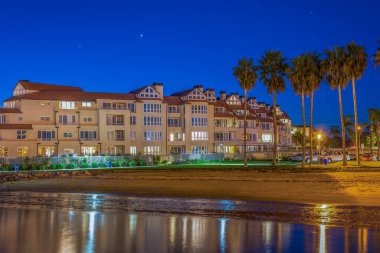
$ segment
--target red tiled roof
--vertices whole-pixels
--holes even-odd
[[[149,85],[145,86],[144,86],[140,88],[130,91],[131,94],[138,94],[149,86]]]
[[[168,103],[168,105],[182,105],[183,103],[183,101],[179,98],[181,97],[175,96],[164,96],[163,102]]]
[[[21,111],[17,108],[0,108],[0,112],[1,114],[12,113],[21,113]]]
[[[21,96],[12,97],[4,101],[11,101],[20,99],[31,100],[58,100],[79,101],[94,101],[97,99],[104,99],[127,100],[131,100],[136,99],[135,94],[119,93],[113,93],[91,92],[83,92],[61,91],[40,91],[42,92],[37,92],[25,94]]]
[[[235,116],[231,113],[226,113],[228,112],[222,113],[216,112],[215,114],[214,112],[214,117],[225,117],[232,118]]]
[[[195,89],[193,88],[189,89],[183,91],[177,92],[172,94],[171,96],[177,96],[181,97],[187,95]]]
[[[33,129],[31,124],[0,124],[0,129],[28,129]]]
[[[27,90],[46,91],[83,91],[82,88],[74,86],[68,86],[52,84],[47,84],[32,82],[22,80],[18,82]]]

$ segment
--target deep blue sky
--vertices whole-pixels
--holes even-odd
[[[232,74],[232,68],[242,56],[254,57],[255,62],[265,50],[274,49],[282,50],[288,59],[308,50],[322,51],[335,45],[343,45],[351,41],[364,45],[370,55],[374,54],[380,35],[380,0],[367,0],[353,1],[349,0],[281,1],[265,0],[253,1],[126,1],[118,0],[99,1],[61,0],[13,0],[0,2],[0,100],[11,96],[11,90],[19,78],[40,82],[82,86],[89,91],[127,92],[137,87],[154,82],[164,82],[166,95],[196,84],[200,84],[229,92],[240,91],[238,84]],[[366,110],[371,107],[379,107],[380,71],[376,71],[371,62],[364,76],[358,84],[358,99],[361,122],[367,119]],[[339,124],[339,116],[337,92],[329,89],[326,84],[316,93],[315,106],[315,124]],[[279,96],[279,103],[290,115],[296,124],[301,122],[300,98],[294,95],[289,85],[287,91]],[[249,93],[262,101],[271,102],[272,98],[268,96],[262,83]],[[344,93],[345,114],[352,114],[352,94],[350,85]]]

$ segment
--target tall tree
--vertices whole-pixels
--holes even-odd
[[[240,85],[240,86],[244,91],[244,131],[243,135],[244,149],[244,168],[247,168],[247,112],[247,92],[253,88],[255,86],[256,80],[258,76],[253,65],[253,60],[251,59],[247,60],[246,56],[243,59],[238,61],[238,66],[237,66],[233,68],[233,73],[234,75],[237,79]]]
[[[347,45],[346,51],[347,49],[348,70],[348,74],[351,80],[352,85],[353,101],[354,106],[355,134],[355,139],[351,141],[355,142],[356,150],[356,154],[357,164],[359,165],[361,164],[360,159],[359,148],[360,150],[358,127],[359,129],[358,116],[357,107],[356,90],[356,86],[355,82],[361,78],[366,68],[367,64],[367,55],[363,46],[359,46],[352,42]]]
[[[377,159],[380,160],[380,109],[376,109],[374,112],[375,132],[376,136],[377,154]]]
[[[286,85],[285,80],[287,71],[289,67],[285,59],[282,55],[281,51],[270,50],[264,53],[259,62],[260,79],[267,88],[267,92],[273,96],[273,139],[274,147],[273,152],[272,165],[275,166],[277,158],[277,144],[278,140],[277,137],[278,133],[277,124],[277,94],[286,90]]]
[[[346,115],[344,118],[344,123],[345,127],[346,137],[348,137],[348,141],[346,138],[346,145],[347,143],[351,143],[355,144],[355,123],[353,122],[354,118],[354,116],[352,115]]]
[[[310,161],[309,166],[311,166],[313,159],[313,115],[314,99],[314,95],[315,91],[319,88],[324,78],[324,72],[321,66],[321,63],[320,54],[316,52],[310,53],[312,52],[307,52],[307,61],[308,69],[306,79],[307,80],[310,97],[310,111],[309,115],[310,133],[309,141],[310,143]]]
[[[376,127],[375,123],[376,119],[376,109],[372,108],[368,110],[369,123],[370,139],[370,146],[371,154],[373,154],[373,137],[374,131]]]
[[[302,168],[306,167],[305,166],[306,154],[305,155],[306,141],[306,126],[305,103],[305,96],[308,90],[306,79],[307,65],[307,59],[305,54],[303,54],[291,60],[291,64],[288,70],[287,77],[289,79],[290,83],[296,94],[301,95],[302,119],[303,124],[302,139]]]
[[[348,74],[348,65],[347,56],[344,48],[335,46],[332,50],[325,50],[326,58],[322,61],[322,65],[324,70],[326,74],[326,81],[328,82],[331,89],[337,89],[338,91],[339,106],[340,112],[341,129],[342,139],[342,150],[343,154],[346,154],[346,146],[345,133],[344,118],[342,98],[342,91],[348,84],[350,78]],[[343,155],[343,166],[347,166],[347,160],[346,155]]]
[[[375,64],[375,66],[380,66],[380,47],[376,49],[378,50],[377,51],[374,56]],[[379,46],[380,45],[380,41],[378,41]]]

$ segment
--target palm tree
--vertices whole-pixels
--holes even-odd
[[[377,146],[377,159],[380,160],[380,128],[380,109],[376,109],[375,111],[374,109],[374,116],[375,130]]]
[[[345,88],[348,84],[350,78],[347,72],[348,67],[346,53],[344,48],[335,46],[333,50],[325,50],[325,55],[326,53],[327,58],[323,60],[322,65],[324,70],[326,74],[326,81],[328,82],[331,89],[338,89],[338,94],[340,113],[341,128],[342,140],[342,150],[343,154],[346,154],[345,131],[342,98],[342,88]],[[347,165],[346,155],[343,155],[343,166]]]
[[[353,143],[354,143],[355,137],[355,123],[353,122],[354,116],[352,115],[347,115],[344,117],[344,121],[345,129],[346,133],[349,138],[349,140]]]
[[[359,46],[352,42],[347,45],[348,74],[350,78],[352,83],[353,101],[354,106],[355,134],[355,138],[354,142],[356,147],[356,154],[357,164],[360,165],[359,145],[358,120],[357,106],[356,91],[356,87],[355,80],[359,80],[362,76],[366,68],[367,64],[367,55],[363,46]]]
[[[256,80],[258,76],[253,65],[253,60],[251,59],[247,60],[247,58],[245,57],[237,63],[239,65],[233,68],[233,73],[234,75],[237,79],[240,85],[240,86],[244,91],[244,131],[243,135],[244,147],[244,168],[247,168],[247,135],[246,131],[247,119],[246,120],[247,112],[247,92],[252,89],[255,85]]]
[[[313,117],[314,97],[314,93],[320,86],[324,78],[324,72],[321,66],[321,63],[320,54],[316,52],[311,53],[307,51],[307,56],[306,54],[308,66],[309,72],[308,70],[306,79],[307,77],[308,86],[310,97],[310,113],[309,117],[310,117],[309,121],[310,127],[310,140],[309,138],[310,146],[310,161],[309,166],[311,166],[313,159]]]
[[[305,166],[306,154],[305,156],[306,136],[306,125],[305,104],[304,99],[306,94],[308,90],[306,79],[307,65],[306,67],[307,61],[306,56],[307,55],[303,54],[291,60],[291,65],[288,71],[287,78],[289,79],[290,83],[296,94],[301,95],[302,113],[303,130],[302,135],[302,168],[306,167]]]
[[[375,62],[375,66],[380,66],[380,46],[378,49],[377,47],[377,51],[374,56]],[[380,41],[378,41],[379,46],[380,45]]]
[[[369,121],[370,139],[370,146],[371,154],[373,154],[373,136],[374,130],[376,126],[375,124],[376,116],[376,109],[372,108],[368,110]]]
[[[285,80],[287,71],[290,66],[286,63],[286,59],[282,55],[282,51],[277,51],[271,50],[264,53],[264,54],[259,61],[260,79],[267,88],[268,94],[273,94],[273,129],[274,147],[273,152],[272,165],[275,166],[276,165],[277,151],[277,135],[278,131],[277,126],[277,94],[286,90],[286,85]]]

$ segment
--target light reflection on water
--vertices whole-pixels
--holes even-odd
[[[47,209],[8,208],[2,207],[0,211],[0,253],[14,252],[27,253],[42,252],[84,252],[88,253],[99,252],[253,252],[380,252],[380,234],[378,230],[363,228],[331,227],[323,224],[316,226],[251,220],[163,214],[105,212],[89,211],[62,211]]]

